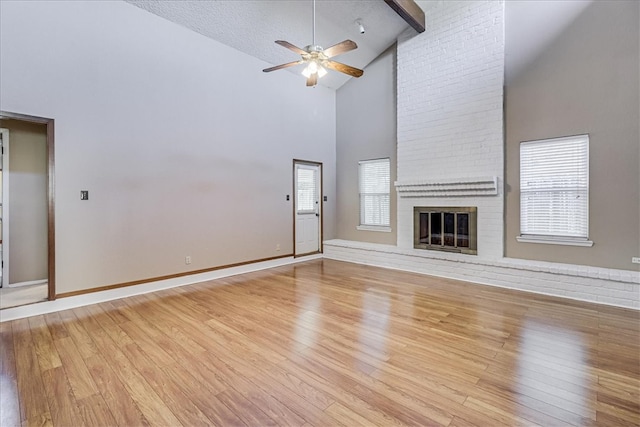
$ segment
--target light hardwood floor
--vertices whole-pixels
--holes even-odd
[[[372,425],[467,426],[539,425],[544,426],[628,426],[640,424],[640,321],[638,312],[333,261],[319,260],[0,324],[0,426],[52,424],[59,426],[99,425],[342,426]]]

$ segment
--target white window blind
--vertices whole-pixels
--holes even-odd
[[[308,213],[315,212],[315,204],[318,198],[316,180],[316,170],[298,167],[297,172],[297,213]]]
[[[369,160],[359,162],[359,182],[360,204],[360,225],[365,226],[381,226],[388,227],[390,223],[390,162],[387,157],[386,159]]]
[[[536,236],[553,238],[588,239],[589,177],[589,135],[524,142],[520,145],[521,236]]]

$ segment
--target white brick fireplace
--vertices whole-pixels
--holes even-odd
[[[500,2],[461,1],[442,3],[429,14],[429,21],[425,33],[398,41],[397,68],[398,95],[397,108],[397,163],[398,217],[397,231],[399,248],[413,248],[413,206],[473,206],[478,208],[478,258],[499,259],[503,253],[503,86],[504,64],[503,7]],[[494,191],[478,192],[476,183],[483,180],[492,182]]]
[[[439,2],[427,15],[427,31],[418,35],[410,32],[398,41],[397,62],[397,246],[338,240],[327,241],[324,245],[324,257],[404,270],[498,286],[640,309],[640,276],[637,272],[504,258],[504,167],[503,106],[504,48],[504,5],[502,1],[468,0]],[[477,255],[414,249],[414,206],[437,207],[477,207]]]

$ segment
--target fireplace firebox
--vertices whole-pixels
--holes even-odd
[[[414,207],[414,248],[471,254],[477,254],[477,207]]]

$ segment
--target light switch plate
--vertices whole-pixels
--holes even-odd
[[[81,190],[80,200],[87,200],[89,199],[89,195],[88,190]]]

